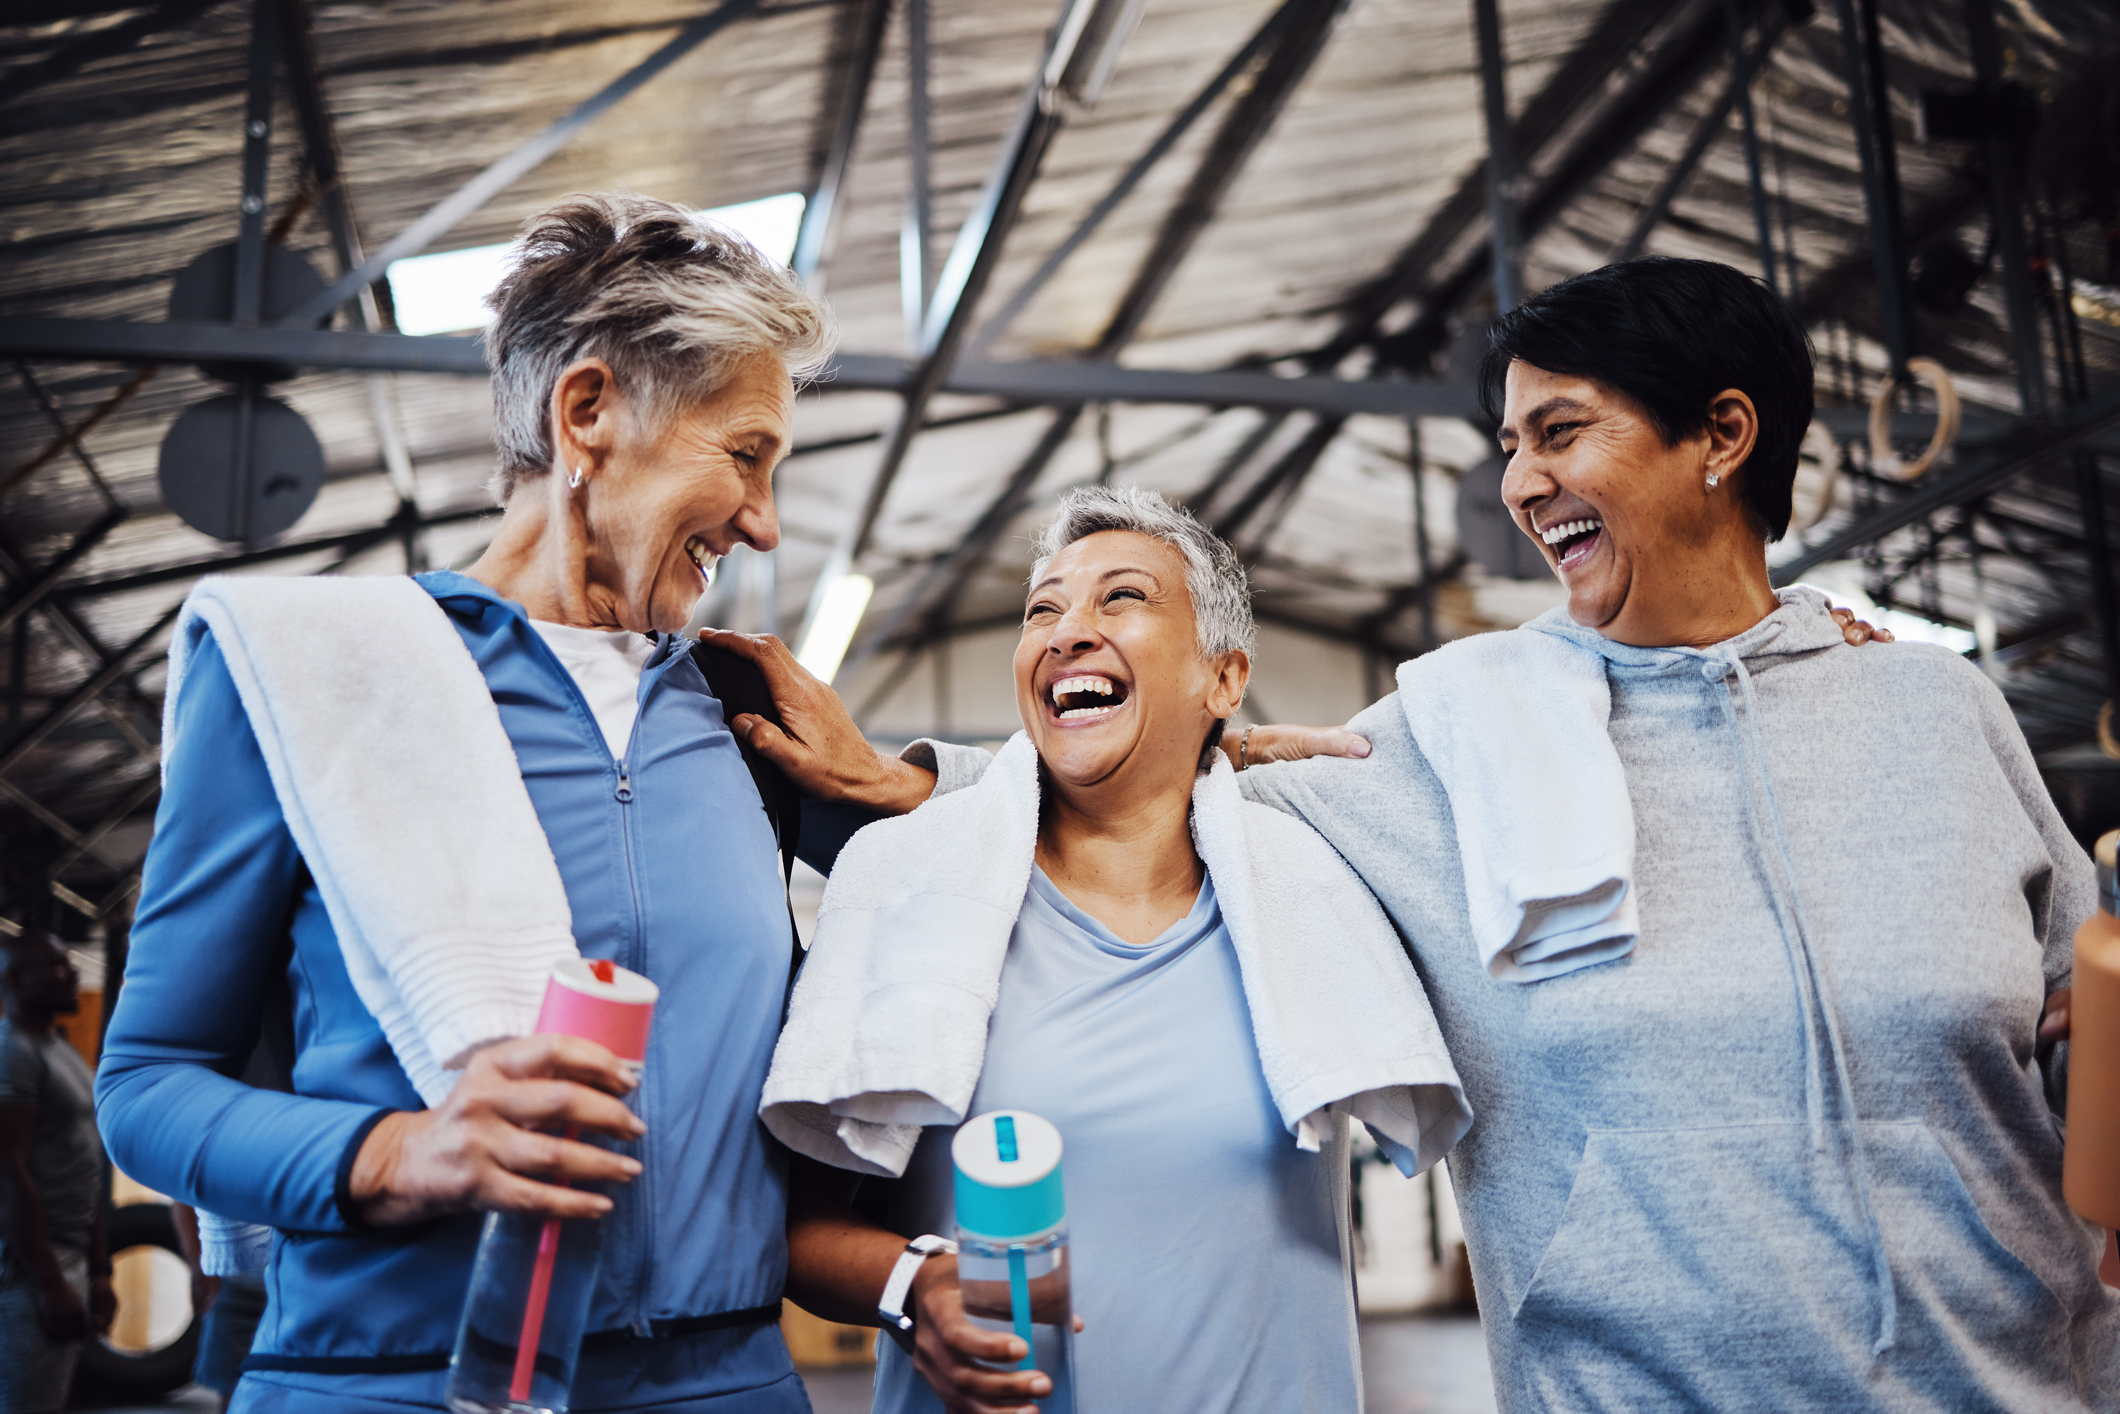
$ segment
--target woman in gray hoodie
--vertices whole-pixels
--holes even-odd
[[[1960,656],[1922,644],[1852,650],[1816,593],[1772,588],[1764,548],[1787,528],[1798,442],[1812,414],[1812,357],[1802,328],[1758,281],[1707,262],[1646,259],[1558,284],[1498,321],[1483,381],[1510,460],[1503,494],[1569,590],[1567,607],[1512,632],[1468,639],[1401,669],[1401,690],[1350,722],[1370,750],[1246,770],[1242,788],[1315,827],[1363,877],[1409,943],[1477,1119],[1451,1156],[1502,1406],[1512,1410],[2120,1409],[2120,1299],[2095,1274],[2100,1236],[2062,1204],[2059,1135],[2034,1054],[2044,999],[2067,982],[2071,933],[2093,907],[2093,869],[2058,817],[2000,692]],[[783,672],[775,686],[797,740],[758,726],[753,743],[817,786],[891,810],[976,777],[984,754],[941,749],[936,780],[866,749],[824,689]],[[1619,862],[1596,899],[1522,897],[1523,929],[1492,953],[1482,943],[1494,878],[1534,866],[1511,850],[1542,827],[1565,843],[1576,820]],[[1469,743],[1514,717],[1522,753],[1568,744],[1549,782],[1484,795],[1461,750],[1439,755],[1428,687],[1464,690],[1469,671],[1514,662],[1488,682],[1488,711],[1457,714]],[[1562,905],[1581,927],[1520,947]]]

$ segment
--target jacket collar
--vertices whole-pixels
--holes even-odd
[[[444,569],[424,572],[413,577],[446,609],[482,616],[497,612],[503,619],[487,622],[487,631],[496,633],[510,616],[535,637],[527,611],[521,604],[505,597],[482,582],[458,571]],[[648,671],[652,672],[674,654],[671,649],[682,641],[677,636],[657,633],[657,646],[648,663]]]

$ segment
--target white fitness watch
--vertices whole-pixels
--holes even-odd
[[[879,1322],[883,1330],[893,1338],[909,1356],[914,1350],[914,1320],[903,1308],[916,1274],[928,1257],[938,1253],[957,1254],[958,1247],[955,1241],[929,1233],[912,1239],[898,1259],[887,1281],[877,1307]]]

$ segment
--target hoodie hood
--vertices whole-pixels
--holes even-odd
[[[1798,586],[1777,590],[1780,607],[1742,633],[1704,649],[1685,647],[1643,647],[1616,642],[1596,630],[1575,623],[1564,608],[1551,610],[1523,625],[1526,630],[1547,634],[1595,653],[1608,661],[1608,671],[1668,671],[1698,666],[1707,661],[1752,661],[1777,656],[1807,653],[1840,645],[1846,641],[1825,597],[1814,589]]]

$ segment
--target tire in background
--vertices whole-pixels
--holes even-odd
[[[85,1343],[77,1369],[75,1388],[76,1399],[84,1396],[109,1402],[151,1400],[191,1384],[202,1319],[195,1310],[183,1332],[173,1341],[157,1349],[136,1353],[117,1350],[98,1337]],[[183,1258],[168,1204],[139,1202],[112,1209],[107,1231],[109,1251],[114,1260],[128,1249],[155,1246]]]

